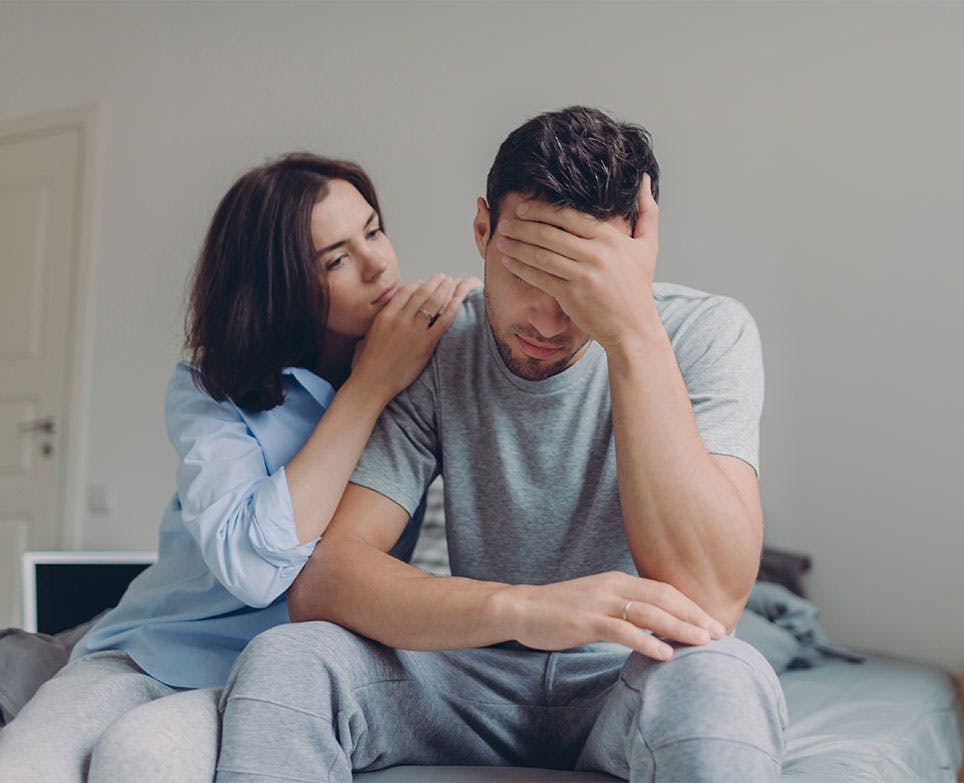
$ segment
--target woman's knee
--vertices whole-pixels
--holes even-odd
[[[93,750],[88,781],[94,783],[122,780],[135,780],[147,783],[176,780],[188,783],[213,780],[219,744],[220,730],[218,707],[220,689],[204,689],[174,694],[133,709],[113,723],[103,734]]]
[[[16,718],[0,732],[0,780],[84,780],[93,748],[107,728],[132,708],[171,692],[171,689],[142,672],[123,652],[108,651],[90,655],[73,662],[41,687]]]

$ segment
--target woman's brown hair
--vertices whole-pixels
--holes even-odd
[[[327,195],[330,180],[345,180],[354,186],[382,219],[374,186],[362,168],[353,162],[323,158],[307,153],[289,154],[246,173],[230,188],[215,211],[193,277],[186,321],[186,349],[194,369],[195,382],[216,400],[230,399],[246,411],[267,410],[283,402],[282,369],[291,366],[314,368],[318,365],[327,310],[327,290],[311,236],[310,222],[313,206]]]

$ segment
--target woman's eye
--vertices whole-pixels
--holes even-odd
[[[343,265],[343,263],[347,261],[347,255],[341,255],[332,260],[326,264],[326,269],[329,271],[336,269]]]
[[[376,238],[382,231],[381,227],[377,227],[372,229],[366,234],[366,238],[370,240]]]

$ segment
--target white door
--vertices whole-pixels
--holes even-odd
[[[56,549],[62,546],[66,432],[71,368],[72,327],[78,281],[78,239],[80,232],[80,190],[84,151],[83,131],[77,126],[0,136],[0,627],[20,624],[19,553],[27,549]]]

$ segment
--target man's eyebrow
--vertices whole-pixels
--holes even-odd
[[[340,240],[317,251],[317,255],[323,255],[346,244],[348,240]],[[367,229],[377,218],[377,213],[373,210],[364,224],[364,228]]]

